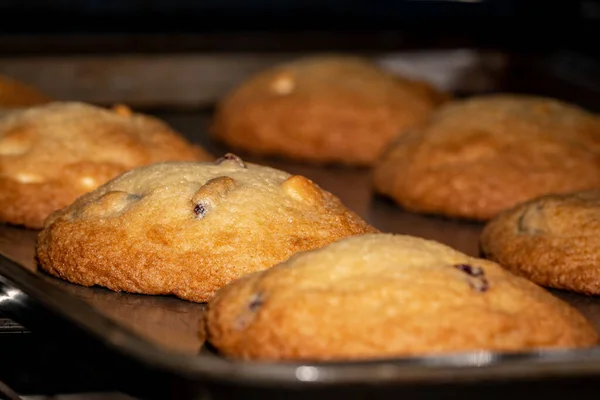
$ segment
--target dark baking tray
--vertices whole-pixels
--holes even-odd
[[[98,371],[112,376],[122,390],[144,398],[247,398],[255,396],[266,398],[324,398],[334,396],[350,398],[388,398],[402,396],[413,398],[500,398],[522,394],[523,389],[550,398],[590,394],[600,389],[600,348],[572,351],[552,351],[521,354],[503,354],[479,352],[442,356],[341,363],[268,363],[240,362],[224,359],[205,347],[198,333],[204,306],[165,296],[148,296],[114,292],[101,288],[87,288],[63,282],[38,270],[34,258],[36,231],[0,225],[0,311],[33,330],[51,335],[57,346],[76,352],[98,366]],[[369,170],[361,169],[311,167],[271,160],[248,159],[306,176],[340,197],[345,204],[383,231],[410,234],[440,241],[471,255],[477,255],[481,224],[406,213],[389,201],[372,195]],[[197,142],[203,143],[217,154],[223,151],[206,140],[206,117],[190,114],[165,118]],[[555,291],[554,293],[580,309],[600,331],[600,302],[596,298]]]

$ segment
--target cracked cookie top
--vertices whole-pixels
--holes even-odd
[[[207,301],[219,287],[246,273],[269,268],[299,251],[314,249],[344,237],[376,230],[344,206],[337,197],[322,189],[307,178],[264,166],[244,162],[235,155],[229,154],[212,163],[175,162],[155,164],[130,171],[78,199],[74,204],[50,215],[39,239],[38,254],[42,268],[69,281],[86,285],[100,285],[116,290],[150,294],[173,294],[192,301]]]

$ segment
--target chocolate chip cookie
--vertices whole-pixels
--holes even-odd
[[[113,290],[147,294],[171,294],[187,300],[202,302],[209,300],[217,289],[247,273],[268,268],[286,259],[296,252],[317,248],[343,237],[377,231],[342,204],[338,198],[323,190],[307,178],[267,167],[244,162],[236,156],[229,154],[213,163],[175,162],[154,164],[127,172],[51,215],[39,237],[37,253],[41,268],[52,274],[68,281],[86,286],[99,285]]]
[[[593,346],[597,340],[597,334],[584,317],[573,308],[526,279],[514,275],[493,262],[470,257],[439,243],[415,237],[385,234],[368,234],[340,240],[317,250],[298,254],[272,269],[245,276],[222,289],[209,304],[204,323],[209,343],[225,356],[247,359],[276,360],[324,360],[361,359],[436,354],[476,350],[517,351],[545,348],[564,348]]]
[[[560,195],[548,195],[528,201],[500,214],[485,226],[481,239],[481,248],[484,255],[512,271],[524,276],[540,285],[594,295],[600,295],[600,260],[598,256],[600,245],[600,189]]]
[[[374,183],[377,192],[391,197],[401,206],[411,211],[478,220],[488,220],[503,210],[521,202],[547,193],[563,193],[600,187],[600,117],[576,106],[552,99],[530,96],[508,95],[489,95],[449,103],[434,113],[426,126],[400,138],[386,153],[375,168]]]
[[[81,195],[96,188],[110,179],[130,169],[155,162],[173,160],[210,160],[215,159],[199,147],[191,144],[162,121],[152,117],[135,113],[121,105],[111,110],[81,103],[57,102],[40,106],[12,111],[0,116],[0,221],[36,228],[41,228],[47,215],[55,210],[68,205]]]
[[[365,59],[356,57],[327,55],[308,57],[275,66],[252,77],[230,93],[219,104],[212,129],[213,137],[240,151],[313,163],[332,163],[362,165],[370,165],[391,140],[406,131],[422,124],[432,110],[448,97],[426,83],[394,75],[382,69]]]

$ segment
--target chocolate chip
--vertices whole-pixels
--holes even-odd
[[[484,270],[480,267],[474,266],[467,264],[457,264],[453,267],[468,275],[468,283],[473,289],[479,292],[484,292],[488,290],[490,285],[487,279],[486,279]]]
[[[206,206],[200,203],[199,203],[195,205],[193,210],[195,214],[199,217],[203,217],[206,215],[207,211],[207,210]]]
[[[465,273],[470,276],[474,277],[483,276],[484,272],[482,268],[474,266],[472,266],[468,264],[456,264],[458,265],[454,265],[454,267]]]
[[[226,161],[235,161],[239,166],[243,168],[247,168],[246,164],[244,163],[242,159],[234,154],[230,153],[226,153],[224,156],[216,160],[214,163],[218,165]]]
[[[489,283],[485,277],[480,277],[480,278],[471,280],[469,281],[470,287],[479,292],[486,292],[489,288]]]
[[[247,304],[247,308],[242,309],[241,312],[235,320],[234,323],[234,328],[237,330],[242,330],[247,328],[256,316],[256,312],[258,312],[260,308],[264,303],[264,296],[260,292],[252,295],[249,300]]]
[[[253,312],[257,312],[262,305],[263,305],[264,301],[263,297],[261,293],[257,293],[252,296],[248,305],[249,310]]]

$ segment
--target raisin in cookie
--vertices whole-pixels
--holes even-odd
[[[481,236],[481,250],[484,255],[512,271],[526,277],[540,285],[594,295],[600,295],[600,260],[598,250],[600,246],[600,189],[560,195],[547,195],[524,203],[502,213],[487,224]]]
[[[130,169],[155,162],[174,160],[210,160],[214,158],[200,148],[190,144],[186,140],[164,123],[152,117],[133,113],[123,105],[110,110],[81,103],[55,103],[10,112],[0,117],[0,221],[41,229],[45,217],[53,211],[71,203],[79,196],[95,188],[118,175]]]
[[[50,102],[50,98],[36,89],[16,80],[0,75],[0,109],[6,109],[24,107],[38,105]]]
[[[272,269],[243,277],[222,289],[209,304],[204,323],[209,343],[224,355],[248,359],[277,360],[312,360],[359,359],[418,355],[476,350],[517,351],[542,348],[563,348],[593,346],[597,340],[597,333],[579,312],[526,279],[514,275],[492,262],[470,257],[439,243],[415,237],[385,234],[370,234],[344,239],[314,251],[298,254]]]
[[[275,66],[251,78],[223,99],[218,107],[212,130],[213,136],[233,148],[256,154],[274,156],[308,162],[370,165],[391,140],[406,130],[420,125],[430,113],[446,96],[425,83],[396,76],[363,59],[347,56],[318,56],[301,59]]]
[[[479,220],[488,220],[502,210],[521,202],[545,194],[590,189],[600,186],[600,117],[575,106],[555,100],[530,96],[506,95],[491,95],[449,103],[434,113],[426,126],[399,139],[387,152],[375,168],[374,183],[378,192],[391,197],[400,205],[412,211]]]
[[[80,198],[73,204],[51,215],[39,237],[37,252],[41,267],[50,273],[71,282],[87,286],[100,285],[114,290],[148,294],[172,294],[187,300],[202,302],[211,298],[218,288],[247,273],[268,268],[297,252],[319,247],[343,237],[376,231],[347,208],[335,196],[323,190],[306,178],[263,166],[247,163],[231,154],[213,163],[174,162],[154,164],[128,172]]]

